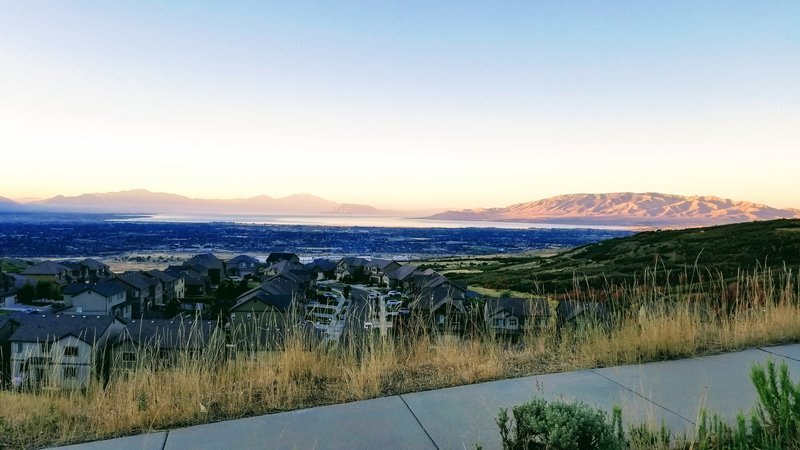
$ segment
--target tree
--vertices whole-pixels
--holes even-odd
[[[17,299],[22,303],[29,303],[36,299],[36,291],[35,287],[31,284],[26,284],[17,292]]]
[[[37,282],[35,289],[36,299],[46,299],[57,300],[61,298],[60,290],[54,283],[47,281],[41,280]]]
[[[351,286],[347,285],[343,288],[343,295],[345,299],[349,299],[351,291]]]

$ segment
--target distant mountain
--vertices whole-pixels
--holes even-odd
[[[368,205],[354,204],[348,203],[344,203],[336,206],[328,211],[326,212],[330,214],[353,215],[391,215],[390,211],[384,211]]]
[[[299,194],[281,198],[275,198],[264,195],[249,198],[237,199],[199,199],[168,193],[153,192],[141,189],[127,191],[84,194],[70,197],[58,196],[28,204],[32,209],[85,212],[126,213],[197,213],[242,214],[318,214],[327,212],[340,207],[339,203],[308,194]]]
[[[443,212],[427,217],[428,219],[447,220],[508,221],[531,221],[547,223],[560,223],[647,226],[680,226],[720,224],[789,218],[800,218],[800,211],[793,209],[780,209],[753,203],[708,196],[684,196],[655,193],[608,193],[604,194],[581,194],[563,195],[526,203],[517,204],[502,208],[476,209]]]
[[[0,197],[0,211],[6,212],[15,211],[19,211],[24,209],[24,205],[10,199],[4,197]]]

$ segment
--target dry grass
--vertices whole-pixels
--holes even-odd
[[[711,296],[705,300],[718,306],[699,309],[693,301],[702,293],[692,286],[649,288],[634,286],[622,292],[610,323],[581,329],[550,329],[538,335],[529,335],[514,345],[486,334],[462,338],[446,334],[428,334],[421,329],[397,339],[383,339],[370,335],[359,336],[336,348],[317,344],[301,333],[288,336],[280,351],[264,351],[252,349],[239,351],[236,358],[224,358],[224,345],[214,345],[199,358],[181,358],[172,368],[155,368],[145,362],[125,377],[114,376],[106,386],[96,382],[85,392],[46,391],[37,393],[0,391],[0,447],[21,448],[76,442],[245,416],[525,375],[665,359],[730,350],[756,345],[800,341],[800,296],[796,277],[787,271],[777,275],[767,272],[742,277],[735,296],[716,302]]]

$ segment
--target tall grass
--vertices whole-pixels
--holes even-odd
[[[0,447],[32,447],[81,441],[253,415],[518,376],[665,359],[736,349],[756,345],[800,341],[800,296],[797,273],[765,270],[741,275],[733,283],[709,276],[700,282],[687,281],[675,286],[650,282],[621,287],[610,287],[603,292],[575,291],[573,299],[604,301],[609,309],[609,320],[579,328],[551,326],[541,332],[527,334],[513,344],[483,329],[477,316],[464,335],[434,329],[423,321],[410,324],[401,335],[386,338],[354,329],[347,332],[339,346],[329,345],[301,327],[288,327],[268,340],[257,330],[233,329],[235,346],[217,339],[200,355],[186,352],[167,364],[155,364],[152,349],[142,349],[132,370],[114,371],[107,383],[95,381],[85,390],[0,391]]]

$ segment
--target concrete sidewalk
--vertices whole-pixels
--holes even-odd
[[[346,449],[363,448],[454,449],[475,448],[476,443],[487,449],[500,448],[500,438],[495,420],[499,409],[512,407],[536,397],[548,399],[580,400],[610,412],[614,405],[622,405],[624,418],[632,422],[648,421],[658,426],[663,420],[674,432],[692,431],[701,406],[731,419],[741,410],[748,411],[755,404],[756,394],[749,377],[752,364],[772,358],[777,363],[785,361],[794,377],[800,376],[800,344],[771,347],[763,347],[725,354],[671,361],[527,377],[396,396],[216,423],[144,435],[64,447],[68,449],[223,449],[227,450],[264,448],[297,449]]]

